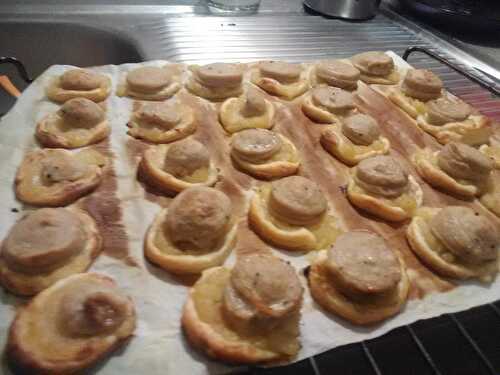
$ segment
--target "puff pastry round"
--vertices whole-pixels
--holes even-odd
[[[15,179],[15,191],[17,199],[25,203],[38,206],[64,206],[93,191],[101,182],[103,175],[103,170],[107,163],[106,158],[97,151],[89,150],[84,150],[74,153],[64,149],[43,149],[28,153],[19,167]]]
[[[252,199],[248,216],[252,229],[267,242],[291,250],[297,250],[306,251],[325,248],[334,241],[339,232],[335,218],[327,213],[328,204],[323,194],[317,185],[312,181],[300,176],[289,176],[263,186],[257,191]]]
[[[301,95],[309,89],[309,82],[307,78],[307,73],[299,64],[295,64],[279,61],[267,61],[265,62],[261,62],[251,73],[251,82],[258,86],[269,94],[291,100]]]
[[[449,206],[441,209],[437,208],[423,207],[418,210],[407,230],[407,237],[412,249],[421,260],[434,271],[443,276],[460,279],[477,278],[485,282],[491,282],[498,271],[498,252],[500,248],[500,235],[496,225],[470,208],[457,206]]]
[[[363,82],[370,84],[378,84],[393,85],[399,83],[400,75],[395,67],[393,58],[383,52],[377,51],[368,51],[370,52],[365,52],[352,56],[350,60],[354,67],[358,69],[361,73],[360,78]]]
[[[308,277],[311,294],[315,301],[328,311],[338,315],[355,324],[364,325],[376,323],[395,315],[401,310],[406,301],[409,288],[409,282],[402,257],[389,248],[385,241],[379,236],[367,231],[355,231],[342,234],[330,249],[321,251],[311,266]]]
[[[269,362],[289,359],[295,356],[300,348],[299,337],[299,329],[300,309],[302,302],[303,289],[294,269],[283,261],[270,255],[254,254],[238,259],[233,269],[218,267],[206,270],[191,290],[183,310],[182,325],[190,343],[214,358],[228,362],[249,364]]]
[[[86,98],[75,98],[65,102],[57,112],[48,115],[41,120],[37,125],[35,134],[38,141],[45,147],[64,148],[72,149],[82,147],[99,142],[106,138],[110,132],[110,128],[104,110],[97,104]]]
[[[111,89],[111,78],[88,70],[80,69],[71,69],[66,71],[60,76],[55,78],[51,81],[46,89],[46,94],[49,99],[55,102],[62,103],[75,98],[85,98],[97,102],[103,101],[109,96]]]
[[[82,210],[73,207],[69,208],[43,208],[28,214],[19,220],[10,230],[3,242],[0,254],[0,282],[3,286],[14,294],[27,296],[36,294],[60,280],[72,274],[83,272],[88,268],[100,251],[102,240],[94,220]]]
[[[427,149],[421,150],[414,154],[412,158],[418,172],[424,180],[434,187],[438,188],[449,193],[466,197],[473,197],[481,194],[485,189],[494,167],[492,160],[474,148],[464,144],[454,142],[446,144],[441,151],[433,152]]]
[[[145,182],[167,193],[176,193],[194,186],[214,186],[218,179],[218,171],[211,160],[207,148],[199,142],[191,138],[187,138],[167,145],[154,146],[145,151],[139,165],[140,173]]]
[[[137,109],[133,112],[130,120],[127,125],[129,127],[128,134],[132,137],[145,140],[154,143],[169,143],[186,137],[195,132],[197,126],[193,112],[191,108],[175,100],[164,102],[140,103]]]
[[[356,108],[353,95],[352,93],[339,88],[327,86],[319,86],[312,89],[309,95],[305,97],[302,106],[302,112],[314,122],[331,124],[341,122],[341,116],[345,116],[353,113]]]
[[[297,151],[293,143],[288,139],[281,135],[265,129],[248,129],[233,135],[231,143],[231,155],[232,159],[238,168],[251,175],[257,178],[268,179],[283,177],[291,175],[296,173],[300,164],[300,159]]]
[[[442,144],[446,144],[453,141],[473,145],[481,145],[487,143],[489,138],[492,134],[492,130],[491,121],[485,116],[477,114],[472,114],[472,108],[466,103],[457,98],[448,95],[444,95],[436,100],[431,100],[425,103],[425,113],[418,116],[417,123],[420,128],[435,137],[437,141]]]
[[[119,87],[118,90],[117,95],[131,97],[136,99],[154,101],[163,101],[173,96],[181,87],[178,77],[172,75],[167,68],[167,66],[162,67],[148,66],[140,67],[128,72],[125,84]]]
[[[249,88],[244,95],[238,98],[228,98],[221,106],[219,112],[219,120],[224,129],[229,133],[234,133],[246,129],[257,128],[270,129],[274,124],[275,109],[272,103],[266,99],[255,89]]]
[[[223,100],[227,98],[240,96],[243,90],[242,85],[244,69],[244,65],[240,64],[218,63],[214,63],[201,66],[195,66],[191,67],[192,75],[186,84],[186,88],[195,95],[211,100]]]
[[[313,85],[325,84],[331,86],[340,88],[351,91],[357,89],[357,82],[360,78],[361,72],[348,62],[340,60],[329,60],[325,61],[322,61],[315,65],[312,74],[312,81]]]
[[[192,187],[183,191],[173,199],[168,208],[161,210],[148,230],[145,240],[145,255],[147,259],[166,270],[176,274],[197,274],[208,268],[221,265],[228,256],[233,248],[236,240],[236,224],[231,215],[231,203],[229,199],[224,193],[209,187]]]
[[[426,113],[425,102],[437,99],[443,94],[443,84],[440,78],[431,71],[423,69],[412,69],[407,71],[405,77],[400,85],[390,90],[388,94],[388,98],[413,118],[415,119],[420,115],[422,115]]]
[[[423,197],[423,193],[416,180],[403,169],[396,160],[389,156],[377,156],[362,160],[352,171],[351,177],[347,190],[347,197],[353,205],[376,216],[389,221],[402,221],[412,217],[416,209],[421,205]]]
[[[15,373],[48,374],[68,374],[80,371],[91,366],[111,352],[124,344],[134,333],[136,322],[136,316],[133,301],[120,290],[112,279],[106,276],[93,273],[85,273],[73,275],[59,281],[39,294],[25,307],[18,311],[10,329],[6,350],[8,362]]]
[[[370,116],[358,113],[347,117],[342,123],[340,129],[335,125],[326,127],[323,131],[320,140],[325,150],[346,164],[350,166],[356,165],[361,161],[373,156],[387,154],[390,148],[390,141],[381,135],[379,126],[376,120]]]

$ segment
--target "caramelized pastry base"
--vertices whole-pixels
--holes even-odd
[[[433,152],[427,149],[424,149],[414,154],[412,160],[418,172],[422,178],[432,186],[452,194],[470,198],[480,194],[484,187],[479,185],[474,184],[470,181],[458,180],[450,176],[441,169],[437,163],[437,158],[438,152]]]
[[[332,244],[341,232],[334,217],[325,213],[318,223],[305,226],[300,226],[289,224],[277,219],[270,214],[267,207],[271,190],[270,185],[264,185],[257,191],[252,199],[249,211],[249,221],[254,231],[265,240],[280,247],[290,250],[306,251],[324,249]]]
[[[258,70],[254,70],[251,74],[251,82],[253,83],[269,94],[280,97],[287,100],[291,100],[305,93],[309,88],[309,83],[307,79],[307,73],[304,71],[301,76],[297,82],[285,84],[278,81],[274,79],[266,77],[262,77]]]
[[[56,282],[69,276],[78,273],[85,272],[90,266],[101,250],[102,244],[102,239],[94,221],[88,214],[76,208],[73,207],[69,209],[77,214],[82,223],[82,227],[86,234],[86,243],[82,251],[75,255],[67,262],[55,269],[48,272],[28,274],[9,269],[5,261],[0,256],[0,283],[11,292],[17,295],[29,296],[34,295],[43,290],[49,287]]]
[[[218,179],[218,171],[212,164],[207,168],[201,168],[195,171],[190,175],[182,178],[178,178],[164,170],[163,166],[166,154],[170,145],[160,145],[148,149],[144,154],[139,165],[140,174],[147,184],[151,185],[167,194],[177,193],[190,187],[197,186],[214,186]]]
[[[136,317],[132,301],[128,305],[125,321],[113,332],[108,334],[104,333],[90,338],[84,336],[76,337],[69,337],[60,333],[58,312],[62,298],[83,283],[90,285],[115,285],[114,281],[106,276],[90,273],[84,273],[70,276],[58,282],[35,297],[24,309],[20,310],[11,326],[6,351],[9,362],[17,373],[38,373],[67,374],[75,372],[90,366],[121,345],[134,333]]]
[[[379,76],[369,75],[365,73],[361,73],[360,78],[360,80],[368,84],[394,85],[398,84],[400,80],[401,75],[400,74],[397,70],[393,70],[389,75],[385,76]]]
[[[329,272],[324,263],[327,257],[326,252],[322,251],[311,266],[308,277],[309,285],[313,299],[325,309],[330,312],[338,315],[356,325],[365,325],[377,323],[398,313],[402,308],[406,301],[409,289],[409,281],[405,269],[405,265],[402,259],[398,256],[400,264],[401,275],[402,277],[394,292],[375,301],[371,300],[365,302],[350,299],[337,288],[333,284],[329,275]]]
[[[311,96],[309,94],[304,100],[301,107],[303,112],[307,117],[313,121],[318,123],[331,124],[336,124],[340,125],[342,117],[350,114],[355,113],[355,110],[347,111],[342,115],[333,113],[324,108],[320,107],[313,103]]]
[[[49,99],[55,102],[59,103],[63,103],[71,99],[78,98],[84,98],[88,99],[97,103],[104,101],[109,95],[111,91],[111,79],[106,76],[102,83],[100,87],[92,90],[69,90],[63,89],[60,85],[60,81],[59,77],[56,77],[51,81],[46,89],[46,94]]]
[[[474,146],[487,143],[492,133],[492,129],[490,121],[487,117],[480,115],[472,115],[467,119],[463,121],[444,124],[439,126],[428,123],[426,115],[419,115],[417,119],[417,123],[420,128],[434,137],[440,144],[446,144],[453,141],[463,143]]]
[[[231,156],[233,161],[239,169],[257,178],[266,179],[280,178],[295,174],[300,166],[300,160],[297,149],[295,147],[292,142],[283,136],[279,135],[282,141],[282,145],[280,151],[267,160],[261,163],[251,163],[232,153]]]
[[[235,87],[210,87],[202,85],[200,82],[193,77],[191,77],[186,84],[186,87],[191,93],[195,95],[209,100],[218,101],[224,100],[228,98],[241,96],[240,95],[244,92],[241,84]]]
[[[159,91],[154,93],[144,93],[136,91],[129,87],[126,83],[118,86],[116,94],[120,97],[124,97],[125,96],[140,100],[155,101],[162,101],[168,99],[177,93],[181,89],[181,84],[177,82],[172,82],[167,86],[163,88]]]
[[[390,143],[388,139],[384,137],[381,137],[368,146],[355,144],[344,135],[338,126],[328,126],[323,132],[321,138],[321,143],[327,152],[328,152],[348,166],[354,166],[363,160],[378,155],[388,154],[390,147]]]
[[[131,119],[127,125],[129,128],[127,134],[135,138],[145,140],[155,144],[169,143],[186,137],[195,132],[197,127],[194,116],[191,109],[183,107],[181,115],[181,121],[170,129],[166,130],[158,126],[138,121],[134,113]]]
[[[184,307],[182,318],[182,326],[191,344],[203,351],[208,355],[216,359],[232,363],[242,363],[246,364],[270,362],[289,359],[295,356],[300,349],[299,336],[299,326],[300,312],[286,318],[282,322],[270,329],[243,325],[237,328],[227,323],[223,314],[223,295],[225,287],[229,281],[230,270],[222,267],[217,267],[203,272],[202,276],[190,291],[188,299]]]
[[[499,217],[500,217],[500,176],[498,172],[494,171],[488,181],[484,191],[479,200],[485,207]]]
[[[413,177],[409,175],[409,190],[397,198],[391,199],[373,195],[357,185],[353,177],[348,185],[347,195],[351,203],[355,206],[385,220],[397,222],[406,220],[412,217],[415,211],[422,203],[423,193],[420,187]]]
[[[253,117],[246,117],[241,114],[244,105],[244,101],[240,98],[229,98],[221,105],[219,113],[219,120],[223,128],[229,133],[234,133],[245,129],[256,128],[270,129],[274,124],[275,109],[272,103],[266,100],[266,110],[264,114]]]
[[[89,129],[73,127],[65,123],[63,119],[58,114],[50,114],[37,124],[35,134],[36,138],[42,145],[46,147],[71,149],[76,148],[83,147],[88,145],[97,143],[108,137],[110,129],[107,119]]]
[[[419,115],[425,115],[426,111],[425,103],[418,99],[410,97],[405,94],[401,91],[399,87],[395,87],[388,91],[387,96],[392,102],[414,119],[416,120]]]
[[[195,274],[200,273],[206,269],[221,265],[229,255],[234,247],[236,241],[237,225],[233,222],[230,229],[216,249],[207,249],[206,251],[186,250],[182,250],[176,247],[170,240],[163,229],[165,220],[169,208],[162,210],[156,217],[148,230],[145,239],[145,245],[144,250],[146,258],[153,263],[170,272],[177,274]]]
[[[484,144],[479,147],[479,151],[491,158],[494,163],[496,169],[500,169],[500,146],[496,145],[488,145]]]
[[[48,184],[43,181],[41,175],[42,161],[46,155],[55,152],[55,150],[47,149],[30,152],[24,159],[17,172],[15,180],[15,190],[17,199],[25,203],[38,206],[46,206],[55,207],[68,205],[79,198],[91,192],[100,184],[103,174],[103,168],[107,165],[107,160],[103,155],[96,151],[90,149],[86,149],[75,153],[75,157],[91,165],[86,175],[75,181],[66,181]],[[64,150],[63,151],[69,153],[71,151]]]
[[[496,260],[488,262],[482,265],[476,265],[463,262],[457,257],[445,248],[445,247],[432,233],[428,225],[434,216],[439,212],[440,208],[433,208],[423,207],[417,211],[407,230],[407,238],[411,248],[420,259],[429,267],[434,271],[443,276],[460,279],[477,278],[481,281],[486,282],[492,282],[498,270],[498,264]]]

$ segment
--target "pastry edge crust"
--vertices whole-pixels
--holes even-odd
[[[24,296],[32,296],[48,288],[52,285],[60,280],[72,275],[67,275],[45,283],[41,283],[40,281],[35,279],[28,282],[17,278],[17,272],[10,270],[6,273],[2,268],[6,267],[0,256],[0,282],[4,288],[17,295]],[[84,226],[87,230],[89,238],[87,248],[82,250],[82,253],[75,255],[75,258],[79,257],[88,256],[89,258],[86,265],[74,273],[81,273],[86,271],[91,265],[102,249],[103,239],[94,220],[89,214],[78,208],[74,207],[68,209],[77,214],[82,221],[84,221]],[[56,270],[71,266],[72,259],[66,264]]]
[[[178,193],[188,188],[196,186],[211,186],[215,185],[219,177],[217,168],[214,167],[212,162],[210,162],[209,169],[209,174],[207,179],[205,182],[195,183],[191,183],[178,178],[167,172],[157,167],[152,158],[151,153],[159,151],[151,148],[146,150],[139,164],[139,170],[140,176],[144,179],[146,183],[166,193],[167,194]],[[159,147],[168,147],[169,145],[156,146]]]
[[[180,255],[163,253],[155,244],[155,237],[158,230],[162,230],[161,226],[169,209],[165,208],[155,218],[148,230],[145,237],[144,252],[145,257],[151,262],[169,272],[176,274],[198,274],[209,268],[219,266],[224,262],[231,252],[237,239],[237,223],[234,223],[226,235],[223,243],[218,250],[206,254],[198,255]]]
[[[386,220],[394,222],[404,221],[410,218],[412,215],[406,212],[401,208],[396,206],[391,206],[383,202],[382,200],[368,194],[353,192],[352,190],[355,183],[352,177],[348,185],[347,194],[350,202],[355,206],[373,215]],[[414,178],[410,175],[409,177],[410,191],[416,202],[416,209],[421,206],[423,198],[423,192]]]
[[[52,133],[47,129],[46,122],[51,115],[48,115],[37,124],[35,132],[35,135],[37,139],[43,146],[51,148],[60,148],[71,149],[80,148],[97,143],[108,137],[111,131],[107,120],[103,121],[90,130],[90,131],[94,132],[88,141],[80,144],[73,145],[62,135]]]
[[[59,86],[59,77],[55,77],[49,84],[46,89],[46,94],[49,99],[55,102],[59,103],[63,103],[71,99],[78,98],[84,98],[88,99],[97,103],[106,100],[110,93],[112,84],[111,80],[108,76],[102,75],[105,79],[100,87],[96,89],[90,90],[68,90],[64,89]]]
[[[354,166],[363,160],[377,155],[383,155],[388,153],[390,148],[390,141],[386,138],[381,136],[378,140],[382,142],[384,146],[382,150],[370,150],[366,152],[356,155],[352,158],[347,158],[342,155],[339,151],[340,145],[345,143],[346,141],[340,136],[335,131],[332,136],[333,138],[330,142],[324,134],[326,132],[324,131],[321,136],[320,141],[325,150],[345,164],[349,166]]]
[[[460,183],[440,169],[435,167],[428,159],[431,155],[426,154],[425,158],[421,157],[417,158],[415,155],[411,158],[420,176],[428,183],[433,186],[446,192],[465,197],[471,198],[479,194],[479,188],[474,185],[465,185]]]
[[[135,91],[132,89],[125,83],[121,90],[117,90],[117,96],[126,96],[135,99],[139,100],[154,101],[161,101],[166,100],[170,98],[176,94],[182,87],[180,83],[176,82],[172,82],[157,93],[152,93],[148,94]]]
[[[129,326],[127,333],[121,337],[117,337],[115,342],[102,352],[94,353],[89,359],[69,361],[65,364],[50,362],[37,357],[35,353],[24,348],[19,326],[21,315],[30,309],[30,306],[35,302],[35,298],[30,301],[16,316],[10,327],[6,349],[8,363],[15,373],[59,374],[63,375],[70,374],[89,367],[115,350],[124,344],[132,337],[136,326],[136,314],[132,300],[128,297],[129,301],[132,305],[132,315],[129,320],[122,323],[123,328],[127,322]],[[80,273],[58,281],[58,283],[63,283],[71,278],[77,277],[96,278],[114,286],[116,285],[115,281],[107,276],[95,273]]]
[[[296,173],[300,165],[300,161],[295,162],[287,160],[274,161],[260,164],[254,164],[245,160],[231,152],[231,157],[234,163],[243,171],[253,176],[254,177],[269,180],[275,178],[279,178],[292,175]],[[298,151],[293,143],[282,135],[278,134],[282,141],[292,148],[292,152],[295,158],[298,159]]]
[[[277,360],[282,357],[280,354],[273,352],[260,349],[253,346],[245,342],[236,342],[227,340],[215,331],[209,324],[202,321],[197,313],[194,300],[194,292],[192,288],[189,293],[188,298],[184,306],[181,321],[183,329],[190,342],[197,348],[202,350],[211,357],[232,363],[238,363],[245,364],[269,362]],[[199,283],[206,275],[217,272],[224,267],[217,267],[204,271]]]
[[[422,223],[423,219],[417,216],[412,219],[412,220],[406,231],[407,239],[413,252],[427,265],[434,271],[443,276],[459,279],[467,279],[481,276],[481,273],[461,265],[451,264],[443,259],[430,248],[421,232],[420,226]]]
[[[26,173],[27,163],[39,163],[41,159],[42,154],[46,152],[50,152],[51,149],[43,149],[28,153],[16,172],[15,181],[15,190],[16,198],[21,202],[36,206],[43,206],[56,207],[65,206],[75,201],[93,191],[101,182],[103,175],[103,168],[98,166],[94,166],[92,174],[84,179],[71,182],[66,185],[61,194],[51,194],[37,195],[38,198],[34,199],[28,198],[19,187],[26,178]],[[71,152],[64,149],[60,149],[65,152]]]
[[[236,97],[240,96],[243,92],[243,83],[237,86],[233,87],[223,88],[228,91],[213,89],[207,86],[204,86],[195,79],[194,76],[191,76],[185,85],[186,89],[192,94],[196,96],[207,100],[216,101],[222,101],[229,98]]]
[[[357,303],[346,298],[331,285],[328,286],[336,291],[336,295],[332,295],[326,290],[323,284],[325,275],[321,274],[327,271],[323,267],[322,263],[326,257],[326,251],[322,252],[311,266],[308,277],[308,282],[311,294],[314,300],[327,311],[338,315],[356,325],[368,325],[376,323],[396,315],[402,308],[406,301],[409,289],[409,280],[405,270],[405,264],[401,256],[397,253],[402,277],[397,287],[398,298],[396,305],[383,306],[379,309],[372,309],[368,310],[364,304]]]
[[[305,227],[291,231],[280,229],[267,219],[262,207],[261,206],[261,199],[258,193],[255,194],[251,201],[248,216],[249,223],[252,229],[262,238],[266,241],[292,251],[308,251],[314,249],[317,241],[315,235]]]

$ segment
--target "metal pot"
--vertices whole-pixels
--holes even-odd
[[[327,16],[335,17],[353,20],[363,20],[371,18],[375,15],[381,0],[304,0],[304,5],[313,10]]]

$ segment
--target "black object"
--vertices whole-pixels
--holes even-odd
[[[26,69],[23,63],[16,58],[14,57],[0,57],[0,65],[3,64],[11,64],[15,66],[18,72],[21,77],[26,83],[30,83],[34,81],[32,80],[28,74]]]
[[[399,0],[403,6],[417,15],[421,16],[422,20],[431,22],[437,25],[452,28],[470,33],[489,31],[500,31],[500,1],[496,0]]]
[[[420,52],[425,54],[430,57],[435,59],[461,74],[472,80],[478,84],[496,95],[500,96],[500,85],[491,79],[490,77],[488,81],[480,77],[474,75],[464,69],[444,58],[433,52],[423,47],[413,46],[407,48],[403,54],[402,58],[406,61],[410,55],[414,52]],[[482,70],[481,73],[486,74]]]

